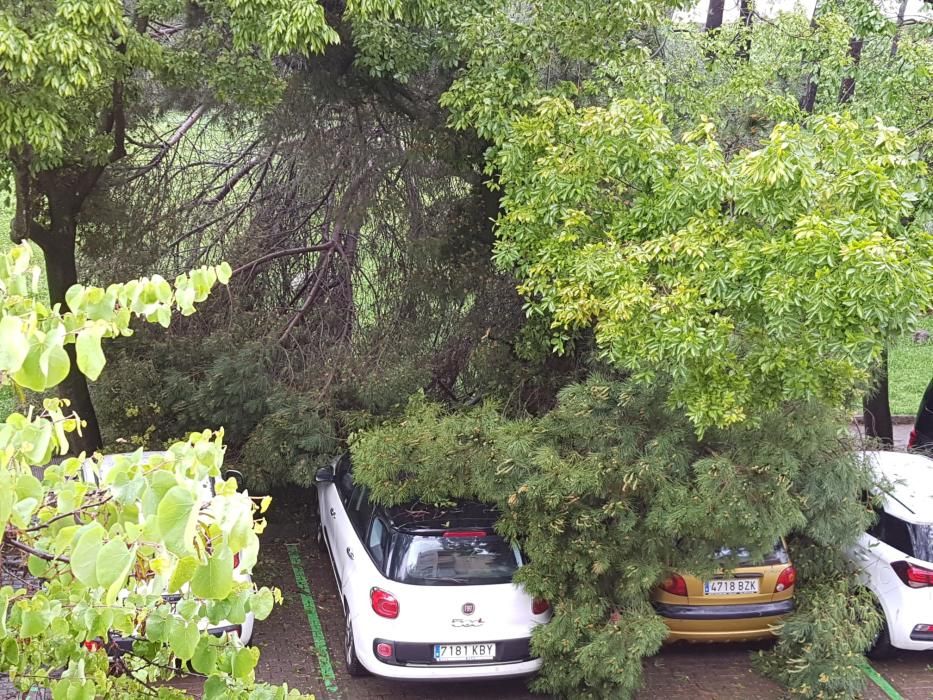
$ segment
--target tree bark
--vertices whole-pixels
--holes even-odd
[[[49,204],[50,226],[43,234],[39,228],[34,229],[32,237],[44,253],[50,304],[60,304],[63,311],[69,310],[65,298],[67,290],[78,282],[76,264],[76,247],[77,213],[74,203],[74,194],[63,189],[45,189]],[[73,433],[68,436],[71,453],[92,452],[103,446],[99,424],[91,398],[86,378],[78,369],[74,344],[68,344],[65,348],[70,360],[70,371],[64,381],[54,389],[58,395],[71,401],[71,408],[85,423],[80,435]]]
[[[860,62],[863,44],[863,40],[856,37],[852,37],[849,43],[849,56],[852,61],[852,68],[853,74],[848,75],[843,79],[838,98],[838,102],[841,104],[847,103],[852,97],[855,91],[856,79],[854,73]]]
[[[747,61],[750,59],[751,42],[751,37],[750,33],[753,14],[752,16],[751,0],[740,0],[739,13],[740,17],[740,21],[744,27],[745,33],[740,42],[736,55],[740,60]]]
[[[808,114],[812,114],[814,110],[818,87],[819,69],[817,66],[814,71],[807,75],[804,90],[799,101],[799,105],[801,109]],[[821,4],[820,0],[817,1],[814,6],[813,14],[811,18],[810,25],[811,30],[817,29],[817,18]]]
[[[905,18],[908,0],[901,0],[898,11],[896,21],[896,26],[897,28],[893,37],[889,53],[891,58],[896,57],[898,50],[901,31]]]
[[[724,4],[725,0],[710,0],[705,27],[705,31],[709,32],[709,31],[717,29],[722,26],[724,13]]]
[[[887,350],[884,350],[876,376],[876,382],[871,392],[863,398],[863,417],[866,435],[871,438],[875,438],[888,447],[893,446],[893,426],[889,402],[888,373],[888,359]]]

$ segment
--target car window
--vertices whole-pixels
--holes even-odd
[[[508,583],[522,563],[519,549],[497,536],[484,533],[458,533],[447,535],[422,535],[398,534],[393,551],[392,571],[390,577],[399,582],[417,585],[474,585]]]
[[[355,486],[347,503],[347,510],[348,516],[351,522],[360,535],[361,539],[365,536],[369,526],[369,521],[373,512],[373,507],[368,498],[368,488],[359,486]]]
[[[879,508],[876,512],[878,517],[877,521],[868,531],[872,536],[909,556],[915,556],[911,533],[907,523]]]
[[[911,447],[926,451],[933,450],[933,381],[931,381],[924,393],[917,414],[914,427],[914,432],[911,442]]]
[[[389,540],[389,531],[382,519],[376,518],[372,522],[367,543],[368,549],[373,559],[381,570],[384,563]]]
[[[344,471],[337,476],[337,487],[342,501],[349,510],[349,506],[354,490],[354,486],[352,478],[352,474],[348,471]]]
[[[910,535],[913,552],[913,556],[918,559],[928,562],[933,562],[933,525],[929,524],[908,524],[908,530]]]

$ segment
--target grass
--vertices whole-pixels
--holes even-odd
[[[914,342],[911,335],[902,338],[892,345],[889,354],[889,395],[891,411],[895,414],[914,415],[917,411],[920,400],[933,374],[933,317],[926,317],[918,330],[922,328],[931,334],[931,339],[922,344]]]

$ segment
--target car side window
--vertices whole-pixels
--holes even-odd
[[[340,494],[341,500],[348,509],[349,511],[349,504],[353,494],[354,490],[352,475],[349,471],[344,471],[338,475],[337,482],[337,487]]]
[[[389,532],[383,521],[379,518],[375,518],[372,522],[367,543],[368,550],[379,568],[382,569],[384,564],[389,538]]]
[[[878,517],[877,521],[868,531],[872,536],[909,556],[914,556],[914,551],[908,525],[907,523],[879,508],[877,512]]]
[[[354,488],[347,505],[347,513],[352,524],[359,534],[361,539],[365,538],[373,508],[368,498],[368,489],[365,487],[358,486]]]

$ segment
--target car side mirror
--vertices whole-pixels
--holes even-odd
[[[238,491],[242,491],[245,485],[245,480],[243,475],[240,471],[231,469],[223,472],[223,479],[226,480],[232,478],[235,480],[237,489]]]
[[[332,483],[336,481],[334,470],[329,466],[318,469],[314,479],[315,483]]]

